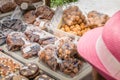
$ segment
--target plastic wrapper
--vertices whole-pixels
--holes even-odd
[[[23,32],[24,32],[26,28],[26,24],[25,26],[22,21],[19,19],[11,19],[6,17],[2,19],[0,25],[0,32],[1,38],[0,36],[1,39],[0,44],[1,44],[5,43],[7,35],[12,32],[14,31]]]
[[[61,61],[63,62],[59,64],[60,70],[62,72],[66,74],[71,76],[72,77],[73,77],[80,72],[81,68],[82,68],[82,64],[83,64],[80,60],[73,58],[68,58],[68,59]]]
[[[7,37],[6,42],[8,46],[8,50],[15,51],[20,50],[23,45],[27,43],[25,42],[29,39],[25,36],[25,34],[21,32],[11,32]]]
[[[87,19],[88,17],[87,21],[87,25],[91,27],[89,28],[93,28],[100,27],[104,26],[107,21],[109,18],[110,17],[106,14],[100,13],[96,11],[90,11],[87,15]]]
[[[2,13],[5,13],[11,11],[15,9],[17,5],[16,4],[13,0],[0,0],[0,9]]]
[[[39,44],[37,43],[29,43],[31,44],[26,44],[22,46],[21,50],[22,52],[22,56],[25,58],[30,58],[34,56],[37,56],[39,51],[41,50],[41,48]]]
[[[40,35],[42,32],[40,29],[33,26],[29,27],[28,26],[25,32],[25,35],[28,37],[31,42],[38,42],[40,37]],[[37,33],[37,35],[35,34],[33,33]]]
[[[46,63],[52,70],[56,71],[58,67],[58,63],[61,63],[61,61],[57,56],[58,51],[57,53],[57,47],[51,44],[49,45],[47,45],[44,49],[40,51],[38,55],[39,55],[39,59]]]
[[[33,24],[34,23],[36,19],[35,10],[31,10],[27,12],[24,14],[24,21],[29,24]]]
[[[35,13],[38,18],[38,16],[42,19],[44,19],[51,20],[54,14],[54,11],[47,6],[41,6],[39,7],[38,7]]]
[[[3,30],[5,27],[6,29],[11,29],[15,31],[22,31],[22,32],[25,31],[26,28],[26,26],[20,18],[18,18],[19,15],[21,14],[17,14],[17,16],[7,16],[3,18],[0,21],[1,22],[1,29]],[[13,14],[16,13],[14,12]],[[17,18],[16,18],[17,17]]]
[[[64,24],[71,26],[77,24],[85,23],[86,21],[85,22],[85,17],[77,6],[69,6],[68,8],[64,10],[63,14],[63,18]]]
[[[10,17],[10,19],[17,19],[22,20],[21,17],[23,16],[23,12],[21,10],[19,6],[17,6],[14,11]]]
[[[3,19],[2,21],[1,19],[2,27],[1,25],[3,32],[4,30],[4,28],[9,29],[16,31],[22,31],[23,32],[26,28],[26,27],[20,19]]]
[[[36,42],[43,46],[50,44],[52,44],[58,39],[56,37],[44,31],[39,29],[40,28],[34,27],[31,28],[29,27],[30,28],[26,29],[25,33],[27,37],[28,37],[31,42]]]
[[[37,17],[34,23],[34,25],[38,27],[43,30],[47,30],[47,25],[49,25],[50,21],[48,20],[42,19],[41,20],[39,16],[38,19]]]
[[[55,46],[56,45],[58,50],[58,54],[57,54],[60,59],[65,60],[72,57],[73,58],[77,53],[77,46],[76,46],[74,38],[68,37],[62,37],[64,38],[60,38],[57,42],[56,40]]]

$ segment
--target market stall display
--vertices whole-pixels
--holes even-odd
[[[53,26],[52,25],[52,21],[54,21],[53,19],[57,18],[56,13],[56,11],[55,11],[50,8],[46,6],[42,6],[38,7],[34,10],[32,10],[25,12],[22,16],[20,20],[18,19],[5,19],[1,20],[1,28],[0,26],[1,32],[1,37],[7,37],[6,40],[6,44],[2,46],[2,49],[15,58],[19,59],[17,60],[23,63],[27,63],[32,62],[31,64],[27,64],[25,65],[19,70],[20,76],[18,75],[18,77],[22,77],[21,76],[26,77],[26,80],[28,79],[32,79],[34,78],[35,80],[42,79],[48,79],[52,80],[52,77],[56,79],[67,80],[77,80],[82,79],[83,74],[85,71],[87,75],[90,72],[91,68],[86,62],[82,60],[82,58],[78,55],[77,48],[76,44],[77,44],[79,38],[84,35],[85,32],[94,28],[104,26],[104,25],[109,18],[108,14],[101,13],[97,11],[92,11],[87,13],[87,15],[83,13],[85,12],[79,8],[80,7],[74,5],[70,5],[70,6],[65,8],[63,11],[62,17],[60,21],[58,21],[59,26]],[[47,74],[42,74],[40,73],[38,68],[40,68],[44,71],[48,73],[53,76],[48,76]],[[45,28],[51,29],[50,25],[52,28],[52,35],[50,31],[45,30]],[[16,78],[16,75],[11,78]],[[53,33],[55,32],[59,33],[57,34]]]

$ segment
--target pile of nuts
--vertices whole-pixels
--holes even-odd
[[[74,77],[80,70],[82,66],[82,62],[81,61],[77,59],[70,58],[66,60],[65,59],[61,65],[60,63],[60,71],[65,73],[66,74],[71,75],[69,76]]]
[[[0,57],[0,74],[1,76],[5,76],[11,73],[13,73],[20,69],[20,65],[19,64],[15,62],[11,59],[7,57]]]
[[[55,57],[56,52],[57,54],[56,47],[52,45],[49,45],[45,47],[44,50],[40,51],[39,56],[40,60],[41,60],[47,64],[52,70],[56,71],[58,63],[57,64],[57,60],[56,57],[58,56]]]
[[[77,6],[70,6],[69,8],[64,11],[63,16],[63,24],[60,29],[66,32],[72,33],[76,35],[81,36],[86,32],[89,30],[90,30],[90,28],[86,26],[86,21],[85,17],[82,13]]]
[[[63,60],[67,59],[71,57],[75,57],[73,56],[77,53],[77,49],[75,43],[74,44],[71,40],[70,42],[70,38],[65,38],[67,39],[62,39],[57,42],[58,53],[58,57]]]
[[[84,23],[79,24],[81,25],[78,24],[70,26],[66,25],[63,24],[61,28],[62,31],[63,29],[63,31],[71,33],[76,35],[81,36],[86,32],[90,30],[89,26],[88,28]]]

